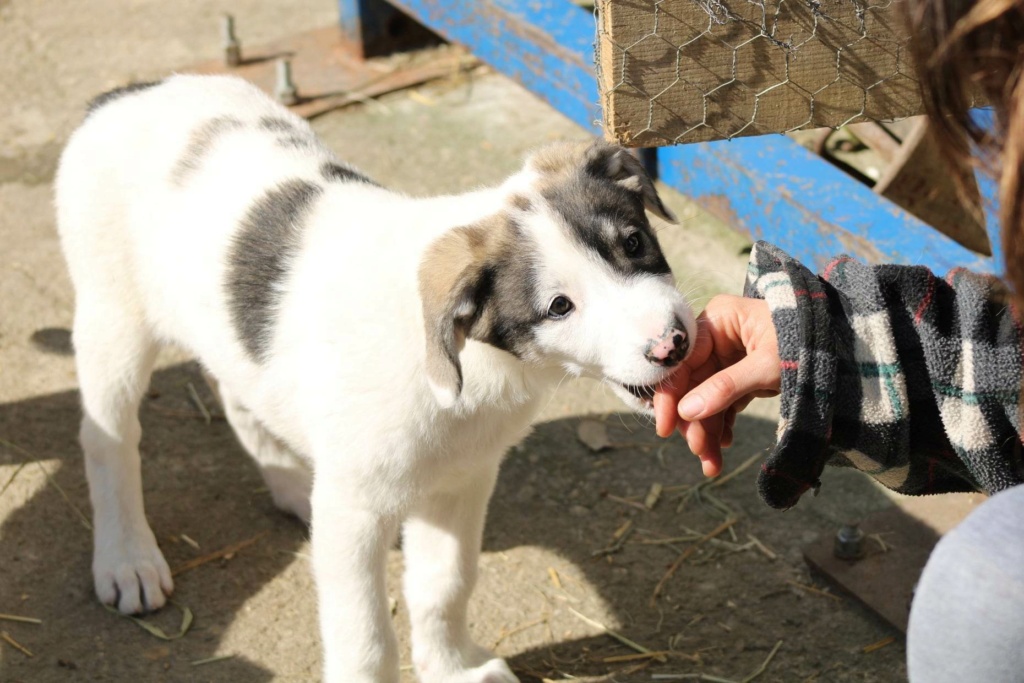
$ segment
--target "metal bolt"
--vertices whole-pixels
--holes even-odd
[[[230,67],[238,66],[241,62],[241,46],[235,34],[234,17],[229,14],[225,14],[222,19],[222,31],[224,55],[225,64]]]
[[[285,105],[292,105],[298,102],[298,98],[296,88],[292,80],[290,61],[286,59],[277,60],[276,75],[275,96],[278,102]]]
[[[855,523],[842,525],[835,536],[834,547],[834,553],[835,557],[846,560],[855,561],[863,558],[865,554],[864,542],[865,534],[861,531]]]

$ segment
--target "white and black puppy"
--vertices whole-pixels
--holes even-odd
[[[413,198],[385,189],[337,160],[303,121],[240,79],[177,75],[161,83],[132,86],[98,98],[62,156],[56,185],[59,231],[77,295],[74,336],[84,413],[81,432],[95,521],[94,578],[98,598],[126,613],[160,608],[174,589],[170,573],[145,516],[140,475],[138,410],[160,345],[176,344],[190,350],[216,380],[230,423],[262,469],[278,505],[312,522],[313,567],[318,587],[325,679],[332,683],[397,682],[399,665],[384,583],[386,553],[401,530],[407,569],[404,588],[411,620],[413,656],[419,678],[428,683],[505,683],[517,680],[504,662],[471,641],[466,620],[488,502],[503,454],[526,434],[534,414],[566,374],[604,379],[636,410],[649,410],[653,386],[683,359],[696,329],[692,311],[677,289],[644,211],[672,220],[638,162],[624,150],[601,143],[555,145],[538,151],[503,185],[456,196]]]

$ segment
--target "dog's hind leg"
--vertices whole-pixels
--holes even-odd
[[[103,603],[114,605],[123,613],[137,613],[161,608],[173,590],[171,573],[146,519],[143,501],[139,447],[141,428],[138,417],[140,401],[149,383],[157,348],[138,312],[138,307],[116,295],[116,287],[104,293],[78,287],[74,335],[77,368],[84,412],[80,432],[93,511],[94,537],[93,571],[96,594]]]
[[[431,495],[414,508],[403,528],[403,550],[406,566],[404,589],[412,627],[412,655],[418,674],[422,683],[518,683],[517,679],[503,660],[473,642],[468,629],[467,605],[476,581],[478,561],[487,506],[496,481],[498,461],[494,459],[493,466],[487,467],[458,491]]]
[[[240,443],[258,465],[275,504],[281,510],[297,517],[308,524],[311,516],[310,498],[312,489],[312,472],[309,465],[263,425],[249,409],[211,375],[204,373],[205,379],[223,407],[226,418]]]

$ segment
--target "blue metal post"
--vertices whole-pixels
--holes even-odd
[[[393,0],[394,4],[443,37],[469,47],[475,55],[544,99],[556,109],[580,125],[596,133],[600,132],[601,113],[594,67],[594,22],[591,14],[566,0],[444,0]]]
[[[438,41],[436,36],[409,15],[385,0],[339,0],[339,23],[347,44],[358,57],[365,58],[386,54],[402,49],[407,49]]]

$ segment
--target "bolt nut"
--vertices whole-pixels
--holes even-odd
[[[235,34],[234,18],[231,14],[227,14],[222,17],[222,25],[221,23],[225,65],[232,67],[238,66],[241,62],[241,46]]]
[[[297,90],[292,80],[290,61],[286,59],[278,59],[276,67],[276,75],[275,96],[278,102],[287,106],[296,104],[298,100]]]
[[[865,555],[864,539],[865,535],[856,524],[846,524],[839,529],[835,537],[834,544],[834,554],[836,558],[853,561],[862,559]]]

